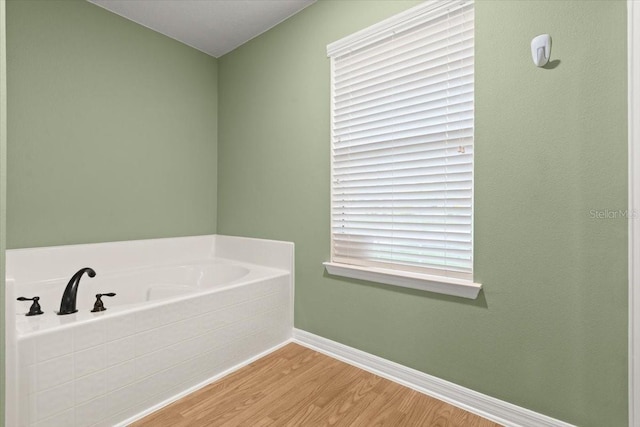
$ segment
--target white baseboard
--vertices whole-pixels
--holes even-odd
[[[458,407],[508,427],[573,427],[572,425],[561,421],[480,393],[402,365],[299,329],[294,329],[293,338],[295,342],[362,369]]]

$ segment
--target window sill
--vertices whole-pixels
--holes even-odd
[[[339,276],[363,280],[426,291],[472,299],[476,299],[482,286],[483,285],[465,280],[428,275],[416,273],[369,267],[362,267],[344,264],[329,262],[324,262],[323,264],[330,275]]]

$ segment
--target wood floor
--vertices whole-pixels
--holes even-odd
[[[493,427],[498,425],[480,417],[319,353],[296,344],[288,345],[214,383],[148,416],[131,425],[137,427],[170,427],[215,426],[226,427],[249,426],[253,427],[274,426],[358,426],[366,427],[381,426],[466,426]]]

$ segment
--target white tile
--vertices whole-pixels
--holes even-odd
[[[247,299],[250,295],[242,295],[248,291],[245,287],[241,287],[233,290],[234,291],[225,291],[210,295],[215,295],[218,297],[210,303],[211,311],[218,310],[222,308],[230,306]]]
[[[210,376],[209,373],[213,371],[216,367],[220,365],[224,362],[225,354],[226,354],[225,349],[217,349],[206,353],[194,359],[193,363],[199,367],[201,372],[206,373],[203,375]]]
[[[30,405],[34,407],[35,401],[35,394],[27,395],[29,394],[19,394],[17,401],[17,407],[18,419],[21,423],[20,426],[27,425],[30,421],[31,412],[30,409]],[[35,366],[28,367],[34,372],[34,378],[35,376]],[[35,412],[35,410],[32,411]]]
[[[136,330],[136,313],[130,313],[132,314],[120,315],[105,319],[106,329],[107,341],[111,341],[116,340],[135,334]]]
[[[164,346],[163,331],[158,329],[155,329],[144,332],[135,335],[136,343],[136,356],[138,357],[145,354],[156,351]]]
[[[28,395],[36,392],[38,385],[36,379],[37,379],[36,374],[37,365],[32,365],[28,366],[23,366],[18,368],[18,396],[20,400],[24,398],[28,397]]]
[[[144,332],[145,331],[156,328],[166,323],[164,320],[166,316],[165,313],[166,306],[161,307],[156,307],[149,309],[142,310],[135,313],[135,329],[136,333]]]
[[[200,317],[199,320],[201,323],[200,330],[209,331],[221,328],[226,326],[230,324],[233,317],[233,311],[226,309],[221,309],[214,312],[210,312]]]
[[[90,427],[100,422],[108,417],[108,413],[106,411],[106,398],[103,396],[82,404],[75,407],[75,427]]]
[[[209,355],[202,355],[188,361],[189,370],[187,372],[184,379],[192,381],[193,385],[210,378],[203,373],[210,367],[215,364],[215,360],[212,360]]]
[[[129,336],[118,340],[108,342],[106,345],[107,361],[106,359],[107,366],[112,366],[134,358],[136,354],[136,336]]]
[[[215,363],[208,364],[203,372],[205,378],[209,378],[215,376],[236,365],[239,361],[233,359],[233,354],[218,351],[214,353],[215,359],[216,357]]]
[[[147,354],[140,357],[135,360],[136,364],[136,378],[141,379],[160,371],[164,370],[180,362],[176,349],[172,346],[163,349],[159,351]]]
[[[164,321],[167,323],[175,322],[189,318],[194,316],[193,301],[189,300],[182,301],[176,301],[176,302],[166,306],[165,316]]]
[[[282,292],[276,292],[258,299],[251,302],[251,307],[249,313],[261,313],[270,311],[274,310],[282,305],[287,302]]]
[[[224,331],[223,329],[217,329],[206,334],[202,337],[202,341],[204,344],[204,349],[203,347],[204,352],[210,352],[220,348],[224,344],[221,339],[221,336]]]
[[[141,399],[145,400],[150,398],[156,395],[162,390],[166,388],[169,383],[168,379],[163,372],[153,375],[149,376],[135,384],[137,387],[137,392]]]
[[[40,362],[67,354],[73,352],[73,332],[69,329],[61,329],[63,330],[53,331],[36,337],[36,362]]]
[[[41,421],[35,424],[34,427],[68,427],[73,425],[74,419],[74,410],[70,409],[63,412],[57,414],[51,417]]]
[[[213,310],[211,306],[212,302],[216,299],[211,298],[211,294],[207,295],[202,295],[196,298],[187,301],[191,309],[191,317],[201,315]]]
[[[28,412],[28,415],[26,419],[29,420],[29,423],[32,424],[39,420],[39,415],[37,411],[37,399],[38,395],[36,394],[32,394],[28,396],[28,405],[26,405],[26,408]]]
[[[107,369],[105,376],[105,385],[107,393],[126,386],[132,383],[136,380],[136,364],[135,360],[130,360]]]
[[[185,362],[183,367],[181,364],[182,374],[178,381],[178,384],[182,384],[184,389],[187,389],[201,382],[206,379],[201,377],[201,371],[198,365],[193,362],[193,360],[188,360],[190,361]]]
[[[75,397],[75,404],[78,405],[93,399],[101,395],[105,394],[106,388],[105,384],[106,378],[106,371],[102,370],[90,375],[85,376],[74,381]]]
[[[149,353],[157,351],[171,345],[184,339],[186,332],[187,324],[183,321],[181,322],[173,323],[159,328],[140,333],[136,335],[136,356],[140,356]]]
[[[204,335],[209,330],[207,327],[207,314],[199,314],[199,315],[192,317],[193,322],[195,322],[196,334],[196,336]]]
[[[182,321],[183,326],[181,339],[184,340],[196,337],[203,333],[200,328],[200,323],[199,319],[195,317],[191,317]]]
[[[74,338],[74,350],[79,351],[102,344],[106,341],[106,335],[105,322],[102,318],[91,322],[83,323],[74,329],[73,340]]]
[[[176,345],[179,351],[179,360],[182,361],[193,358],[205,352],[207,347],[205,342],[204,344],[202,337],[198,336],[198,337],[183,341],[177,344]]]
[[[43,391],[45,390],[73,380],[73,357],[72,353],[67,355],[45,361],[36,365],[36,370],[37,378],[35,391]]]
[[[217,332],[217,341],[224,345],[229,342],[239,338],[250,334],[254,327],[254,325],[252,322],[253,319],[245,319],[244,321],[238,322],[233,323],[219,330],[213,332]]]
[[[94,373],[95,372],[106,368],[106,345],[100,345],[74,353],[74,376],[77,378]]]
[[[189,363],[187,362],[175,365],[165,371],[162,372],[166,386],[162,390],[163,392],[167,389],[173,388],[177,386],[187,380],[189,373],[190,375]]]
[[[18,347],[18,364],[22,366],[26,366],[34,364],[36,360],[36,347],[35,338],[24,338],[18,339],[17,345]]]
[[[165,335],[167,338],[166,345],[170,345],[191,337],[192,337],[193,329],[197,327],[195,321],[191,322],[187,320],[183,320],[178,322],[170,324],[163,328]]]
[[[105,396],[106,408],[106,413],[111,416],[122,412],[140,402],[143,398],[139,395],[137,383],[133,383],[109,393]],[[126,417],[119,420],[123,421]]]
[[[162,334],[165,339],[164,346],[172,345],[184,339],[186,334],[189,332],[187,330],[188,326],[186,321],[180,321],[165,326],[161,328]]]
[[[36,394],[35,411],[34,416],[39,420],[43,420],[61,411],[63,411],[72,407],[74,403],[73,394],[73,382],[69,382]]]

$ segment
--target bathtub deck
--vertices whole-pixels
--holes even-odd
[[[132,425],[136,427],[249,426],[308,426],[325,425],[348,426],[465,426],[494,427],[499,425],[485,419],[299,345],[290,344],[244,368],[148,416]]]

